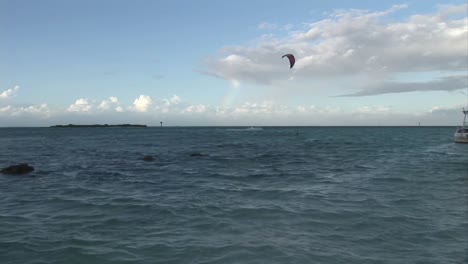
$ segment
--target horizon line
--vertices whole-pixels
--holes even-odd
[[[157,128],[161,129],[166,128],[224,128],[222,127],[229,128],[234,127],[251,128],[249,127],[258,128],[325,128],[329,127],[336,128],[356,128],[360,127],[365,128],[367,127],[372,128],[380,128],[378,127],[387,128],[407,127],[409,128],[424,127],[428,128],[429,127],[456,127],[459,125],[260,125],[262,126],[256,125],[168,125],[162,127],[158,125],[137,125],[140,126],[147,126],[145,127],[110,127],[115,125],[110,125],[109,123],[109,128]],[[0,126],[0,129],[11,128],[53,128],[58,125],[51,125],[49,126]],[[77,128],[107,128],[103,126],[101,127],[85,127],[86,125],[77,125],[76,129]]]

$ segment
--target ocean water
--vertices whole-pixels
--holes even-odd
[[[291,263],[457,263],[468,263],[468,145],[453,143],[454,128],[439,127],[389,128],[350,127],[346,128],[256,128],[203,128],[0,128],[0,167],[26,162],[35,167],[34,173],[22,176],[0,175],[0,263]],[[144,155],[154,155],[155,162],[142,161]],[[190,156],[199,152],[204,156]]]

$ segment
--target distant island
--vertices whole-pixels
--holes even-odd
[[[114,125],[104,124],[99,124],[81,125],[69,124],[67,125],[54,125],[49,127],[54,128],[102,128],[100,127],[107,128],[122,127],[126,128],[131,127],[138,127],[142,128],[143,127],[147,127],[147,125],[129,124],[118,124]]]

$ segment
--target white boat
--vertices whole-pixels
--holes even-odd
[[[468,122],[466,122],[466,119],[468,112],[467,110],[463,109],[464,117],[464,119],[461,127],[458,127],[454,135],[455,141],[457,143],[468,143]]]

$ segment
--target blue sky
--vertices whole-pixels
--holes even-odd
[[[104,122],[140,122],[157,125],[160,119],[174,125],[334,125],[413,124],[420,121],[433,125],[457,125],[460,107],[466,105],[467,67],[467,10],[466,1],[297,1],[222,1],[46,1],[0,0],[0,126],[21,125],[48,125],[57,123]],[[281,55],[290,51],[297,56],[297,65],[290,71]]]

